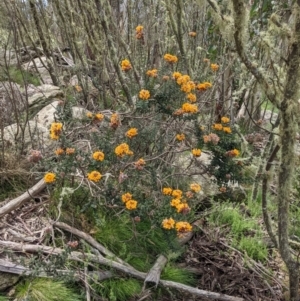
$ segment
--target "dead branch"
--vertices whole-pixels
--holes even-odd
[[[155,283],[155,287],[157,287],[158,283],[159,283],[160,279],[161,272],[165,266],[168,260],[164,255],[160,255],[153,266],[148,273],[146,277],[144,282],[144,286],[146,286],[147,283]]]
[[[115,261],[120,263],[124,265],[129,265],[102,245],[89,235],[85,233],[62,222],[54,222],[53,220],[53,226],[57,227],[63,230],[65,230],[83,239],[87,242],[92,246],[101,252],[105,255],[108,256]]]
[[[3,272],[19,275],[23,275],[28,276],[35,275],[38,277],[47,278],[51,278],[54,276],[48,275],[50,274],[43,271],[37,272],[30,269],[22,265],[17,264],[8,260],[0,259],[0,271]],[[113,277],[113,274],[109,271],[96,271],[98,272],[92,271],[87,271],[87,273],[83,273],[82,271],[76,272],[71,271],[67,270],[56,270],[57,273],[61,275],[68,275],[72,274],[72,275],[76,281],[81,280],[84,278],[88,278],[93,279],[98,281],[102,281],[109,278]]]
[[[84,260],[87,262],[91,261],[97,263],[113,268],[126,274],[140,279],[145,280],[147,274],[142,272],[138,271],[129,265],[125,266],[124,265],[109,259],[104,258],[100,255],[97,256],[95,255],[81,252],[73,251],[68,255],[68,260],[80,261]],[[159,283],[164,286],[170,288],[176,289],[196,296],[205,297],[209,299],[213,299],[223,301],[244,301],[244,299],[242,298],[216,293],[198,289],[186,285],[171,281],[165,280],[160,280]],[[41,252],[45,254],[56,255],[62,254],[66,251],[59,248],[55,248],[41,245],[37,245],[17,243],[8,241],[0,241],[0,246],[4,248],[8,248],[10,250],[24,252],[30,252],[34,253]]]
[[[1,217],[15,209],[19,207],[25,202],[29,200],[35,195],[41,191],[46,187],[46,184],[42,178],[41,180],[26,192],[24,193],[20,196],[10,201],[6,204],[0,208],[0,217]]]

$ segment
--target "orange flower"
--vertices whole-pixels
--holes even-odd
[[[220,131],[222,131],[223,127],[222,124],[218,123],[217,123],[213,125],[213,129]]]
[[[192,183],[191,185],[190,183],[190,188],[192,191],[197,193],[198,192],[201,190],[201,186],[200,185],[196,183]]]
[[[67,155],[71,155],[75,153],[75,148],[66,148],[66,153]]]
[[[183,233],[192,231],[192,226],[187,222],[186,222],[180,221],[182,222],[177,222],[175,225],[176,231],[180,233]]]
[[[170,218],[168,219],[164,219],[162,223],[162,227],[165,229],[169,230],[174,228],[175,224],[175,223],[174,219]]]
[[[221,118],[221,122],[224,123],[229,123],[230,122],[230,118],[224,116]]]
[[[214,71],[215,72],[219,69],[219,65],[215,64],[211,64],[210,66],[213,72]]]
[[[104,115],[100,113],[96,113],[98,114],[95,114],[94,119],[98,121],[102,121],[104,119]]]
[[[121,69],[126,72],[130,70],[131,68],[132,70],[132,66],[129,60],[125,59],[126,60],[122,60],[121,65]]]
[[[53,173],[46,173],[44,177],[44,181],[47,183],[52,183],[56,181],[56,175]]]
[[[201,149],[192,149],[192,153],[194,157],[200,157],[202,152]]]
[[[139,93],[139,98],[143,100],[148,100],[150,97],[150,92],[148,90],[142,89]]]
[[[179,72],[174,72],[172,75],[172,77],[176,80],[181,76],[183,75]]]
[[[177,205],[176,208],[177,212],[180,213],[186,214],[190,212],[190,208],[187,203],[181,203]]]
[[[193,31],[189,32],[188,36],[189,34],[189,36],[194,38],[195,36],[196,38],[197,33]]]
[[[126,136],[131,139],[132,138],[136,136],[137,136],[138,132],[139,131],[135,128],[131,128],[126,132]]]
[[[196,94],[190,93],[188,94],[187,95],[187,99],[191,102],[193,103],[196,102],[197,99]]]
[[[132,194],[130,193],[126,193],[122,195],[121,198],[124,203],[125,203],[132,199]]]
[[[138,25],[135,30],[136,30],[136,38],[139,39],[143,39],[144,34],[143,31],[143,27],[142,25]]]
[[[182,111],[185,113],[196,113],[198,112],[198,108],[197,105],[195,105],[188,103],[184,103],[182,106]]]
[[[129,147],[127,143],[123,143],[119,145],[115,148],[115,154],[120,157],[123,157],[125,155],[133,155],[133,153],[129,148]]]
[[[146,163],[144,159],[140,158],[139,160],[134,163],[136,169],[141,170],[142,170],[144,166]]]
[[[59,156],[59,155],[63,155],[64,153],[64,149],[60,148],[59,148],[55,150],[55,154]]]
[[[182,141],[185,140],[185,135],[183,134],[178,134],[177,133],[176,138],[178,141]]]
[[[226,133],[230,134],[232,132],[230,127],[223,127],[223,131]]]
[[[116,113],[115,113],[111,115],[110,122],[110,126],[115,129],[120,125],[119,115]]]
[[[164,57],[165,60],[169,63],[176,63],[178,60],[177,56],[169,54],[165,54]]]
[[[163,187],[162,193],[165,195],[172,195],[172,190],[173,192],[172,188],[166,187],[164,189]]]
[[[179,198],[174,198],[176,199],[172,199],[170,203],[171,206],[173,207],[177,207],[181,202]]]
[[[90,181],[97,182],[102,178],[102,175],[97,171],[93,171],[89,173],[88,174],[88,178]]]
[[[99,151],[95,151],[97,152],[94,152],[92,156],[94,160],[99,161],[103,161],[105,156],[103,152]]]
[[[232,157],[236,157],[240,155],[240,154],[239,150],[235,149],[234,149],[232,150],[231,150],[227,152],[226,153],[227,156]]]
[[[178,189],[176,189],[172,191],[172,196],[176,198],[181,198],[182,196],[182,191]]]
[[[149,70],[145,73],[150,77],[157,77],[157,74],[158,70],[156,69],[151,69],[153,70]]]
[[[131,210],[133,210],[137,208],[137,206],[138,202],[132,199],[130,200],[125,203],[126,209]]]

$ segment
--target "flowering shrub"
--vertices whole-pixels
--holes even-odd
[[[50,128],[50,137],[57,142],[55,167],[56,173],[47,173],[44,178],[47,183],[73,184],[86,187],[90,192],[86,198],[88,203],[96,208],[104,206],[129,216],[136,223],[150,222],[154,229],[159,226],[167,236],[171,233],[179,235],[192,231],[194,208],[200,198],[201,186],[196,177],[204,172],[197,166],[203,151],[211,151],[213,157],[209,170],[215,177],[221,188],[226,187],[228,180],[238,180],[241,167],[236,159],[240,156],[238,144],[234,131],[230,126],[230,119],[225,116],[218,122],[209,127],[210,121],[207,117],[212,110],[208,105],[209,93],[213,88],[214,74],[220,67],[216,64],[209,64],[206,73],[192,77],[187,71],[181,58],[167,52],[161,61],[162,65],[148,68],[140,62],[142,67],[126,58],[117,64],[123,79],[119,94],[114,102],[110,99],[112,105],[110,110],[101,110],[100,105],[92,112],[88,112],[82,122],[73,129],[73,123],[63,111],[63,107],[59,107],[57,114],[59,122],[53,123]],[[136,40],[144,40],[144,26],[138,25],[135,30]],[[126,93],[132,93],[132,103],[128,104],[123,100]],[[190,32],[189,37],[196,38],[196,33]],[[144,44],[137,41],[140,48]],[[140,67],[140,80],[137,74]],[[181,163],[182,157],[187,165]],[[48,161],[49,171],[52,166]],[[126,90],[126,84],[130,89]],[[206,127],[202,128],[203,123]]]

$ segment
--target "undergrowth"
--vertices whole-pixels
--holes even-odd
[[[221,204],[214,204],[214,205],[208,219],[210,224],[223,228],[227,236],[232,242],[233,246],[246,254],[254,260],[265,261],[268,255],[268,251],[266,245],[262,242],[263,230],[261,226],[258,222],[259,214],[259,205],[250,207],[244,204],[240,205],[233,204],[229,202],[225,202]]]

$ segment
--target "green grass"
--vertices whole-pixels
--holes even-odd
[[[142,290],[142,283],[135,279],[110,279],[104,281],[97,285],[93,285],[93,287],[96,291],[96,293],[100,295],[103,299],[100,300],[121,301],[126,301],[135,296],[139,294]]]
[[[248,201],[248,206],[236,206],[227,202],[220,205],[215,203],[209,218],[209,223],[227,230],[227,237],[233,241],[233,246],[239,250],[246,253],[250,257],[255,260],[265,261],[268,255],[268,251],[265,245],[262,241],[262,230],[257,220],[261,218],[261,206],[259,202],[255,203]],[[246,209],[247,213],[244,213]]]
[[[51,279],[46,279],[38,278],[31,281],[27,280],[18,284],[16,288],[16,296],[15,300],[18,301],[24,300],[37,301],[58,301],[62,300],[67,301],[81,301],[83,300],[62,282],[50,280]]]
[[[184,284],[193,286],[196,284],[196,280],[193,273],[185,269],[179,268],[175,266],[168,264],[164,269],[162,272],[161,277],[161,279],[168,280],[181,283]]]
[[[14,82],[18,84],[22,87],[26,84],[32,84],[36,86],[40,85],[40,81],[38,77],[35,75],[25,70],[22,70],[16,67],[11,66],[7,69],[2,69],[0,72],[0,81],[10,81]]]

